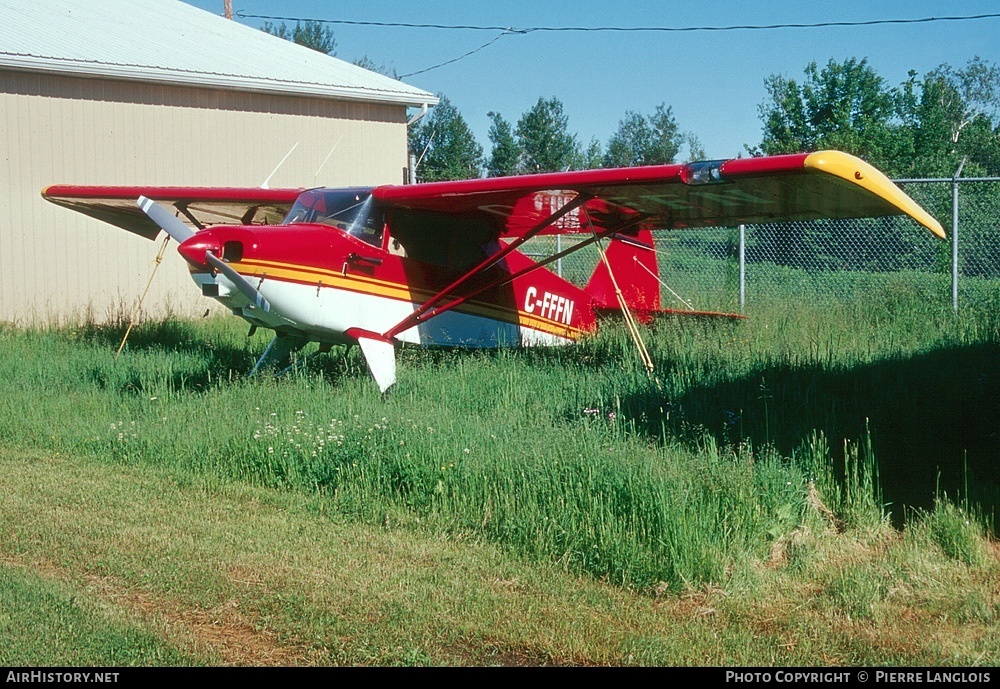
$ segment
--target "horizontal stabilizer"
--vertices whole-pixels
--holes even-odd
[[[716,318],[734,320],[744,320],[748,317],[742,314],[723,312],[690,310],[666,308],[632,308],[632,313],[636,321],[643,324],[648,324],[659,318],[676,316],[700,318]],[[599,318],[620,318],[622,314],[621,308],[609,308],[597,307],[594,314]]]

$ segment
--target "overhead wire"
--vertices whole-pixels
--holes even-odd
[[[866,20],[860,21],[831,21],[808,23],[783,23],[752,25],[698,26],[677,27],[653,26],[624,27],[620,26],[599,26],[595,27],[563,26],[510,27],[487,25],[450,25],[444,24],[325,19],[249,14],[238,10],[235,15],[240,18],[287,21],[396,28],[409,28],[455,30],[500,31],[523,34],[534,32],[677,32],[765,30],[838,27],[857,27],[896,24],[913,24],[952,21],[962,21],[1000,18],[1000,13],[987,13],[974,15]]]
[[[420,74],[451,64],[480,51],[491,45],[507,34],[513,31],[508,29],[481,46],[462,55],[430,67],[406,74],[400,75],[400,78],[406,78]]]
[[[234,13],[239,18],[302,23],[300,22],[370,27],[478,31],[500,31],[501,33],[486,43],[459,56],[432,66],[402,75],[398,78],[406,78],[425,73],[459,61],[481,51],[506,36],[515,34],[522,35],[537,32],[619,32],[626,33],[649,32],[671,33],[700,32],[761,31],[767,30],[878,26],[883,25],[898,25],[979,20],[1000,18],[1000,13],[935,17],[883,19],[856,21],[830,21],[807,23],[748,24],[715,26],[682,26],[678,27],[662,26],[597,26],[593,27],[575,26],[544,26],[518,27],[485,25],[422,23],[328,19],[252,14],[239,10]]]

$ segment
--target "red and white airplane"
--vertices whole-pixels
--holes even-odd
[[[399,343],[452,347],[490,347],[569,344],[596,329],[601,316],[629,312],[640,322],[673,310],[661,308],[659,273],[652,231],[825,218],[848,218],[905,214],[943,239],[943,227],[875,168],[852,156],[833,150],[814,153],[619,169],[607,169],[368,188],[267,189],[256,188],[50,186],[41,193],[47,200],[105,221],[152,240],[163,230],[174,239],[203,295],[214,298],[253,326],[274,330],[275,336],[254,369],[287,365],[292,353],[311,341],[319,343],[321,351],[337,344],[359,343],[377,386],[384,391],[396,380],[395,345]],[[586,287],[578,287],[545,268],[565,255],[595,243],[608,245]],[[534,236],[577,233],[587,238],[537,262],[517,250]]]

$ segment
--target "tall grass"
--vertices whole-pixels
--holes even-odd
[[[658,372],[647,377],[625,332],[612,328],[571,349],[489,352],[400,351],[400,382],[389,396],[379,396],[357,351],[333,352],[282,378],[244,376],[266,341],[246,338],[236,319],[201,322],[153,321],[140,324],[122,358],[114,360],[121,324],[28,330],[0,329],[0,444],[87,455],[105,462],[166,467],[185,477],[244,482],[321,493],[335,518],[437,531],[452,537],[482,539],[629,587],[670,591],[709,584],[737,586],[801,527],[874,528],[890,517],[888,502],[915,505],[908,497],[925,489],[899,479],[921,467],[886,465],[882,458],[908,453],[943,405],[954,405],[951,413],[986,420],[997,402],[997,313],[952,313],[899,290],[846,306],[774,305],[757,308],[749,322],[666,320],[643,332]],[[927,451],[941,460],[956,442],[993,456],[978,437],[947,436]]]

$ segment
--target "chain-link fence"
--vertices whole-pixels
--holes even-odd
[[[923,299],[954,307],[1000,296],[1000,178],[904,180],[898,185],[942,223],[950,236],[944,242],[910,220],[900,216],[847,220],[829,220],[693,230],[655,232],[664,307],[711,311],[734,311],[774,302],[787,304],[789,299],[832,300],[842,301],[889,292],[915,292]],[[594,246],[568,255],[551,268],[577,284],[584,285],[599,260]],[[535,257],[549,256],[581,239],[571,236],[538,238],[526,244],[526,252]]]

